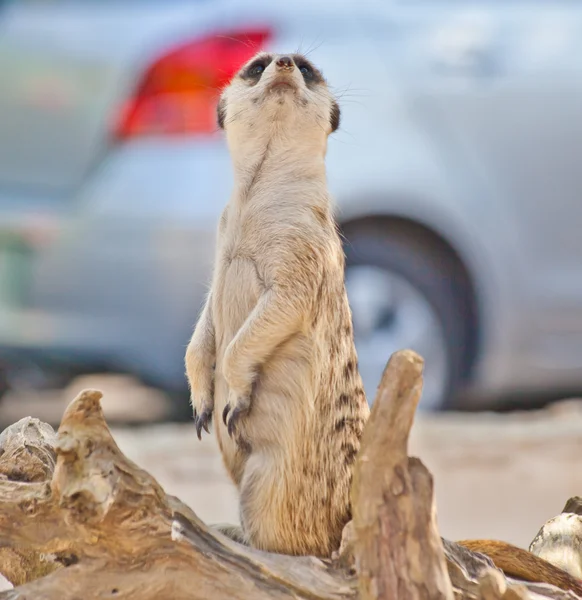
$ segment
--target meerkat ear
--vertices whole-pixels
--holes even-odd
[[[222,96],[218,102],[217,109],[217,123],[220,129],[224,129],[225,124],[226,112],[226,104],[225,100]]]
[[[333,100],[332,103],[330,118],[331,130],[332,133],[336,131],[339,127],[340,123],[340,117],[341,111],[337,101]]]

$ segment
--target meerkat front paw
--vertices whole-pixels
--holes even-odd
[[[223,411],[222,416],[223,421],[227,428],[228,433],[230,437],[236,436],[241,418],[247,415],[251,406],[251,400],[250,395],[240,395],[231,393],[231,398],[227,403]]]
[[[187,351],[186,358],[186,372],[191,394],[191,402],[193,409],[194,421],[198,438],[201,439],[201,434],[203,428],[209,434],[209,425],[212,419],[214,407],[214,368],[207,356],[204,361],[200,358],[204,354],[198,351],[194,345],[190,344]]]
[[[206,382],[206,385],[199,384],[205,380],[201,377],[196,379],[189,377],[191,392],[191,402],[193,409],[194,423],[196,428],[198,439],[201,440],[201,434],[203,428],[209,434],[209,424],[211,423],[214,409],[213,387],[211,381]]]

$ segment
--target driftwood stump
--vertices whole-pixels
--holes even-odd
[[[298,599],[313,600],[451,598],[476,599],[575,598],[557,588],[535,584],[519,585],[507,580],[486,558],[438,537],[430,474],[417,459],[407,458],[406,445],[421,387],[422,358],[409,351],[395,353],[385,370],[355,469],[353,492],[354,521],[346,528],[344,544],[338,558],[324,561],[309,557],[293,557],[264,553],[235,543],[205,525],[177,498],[167,495],[154,478],[123,455],[112,438],[100,407],[101,392],[84,390],[67,408],[57,434],[49,426],[30,418],[23,419],[0,434],[0,571],[17,587],[0,593],[0,599],[69,600],[112,598],[117,600]]]
[[[369,421],[364,432],[353,483],[354,546],[357,562],[362,600],[417,598],[440,600],[453,600],[453,590],[447,573],[443,546],[437,529],[432,476],[418,459],[408,457],[408,440],[416,408],[421,395],[423,362],[419,356],[411,352],[401,352],[391,358],[386,368]],[[389,377],[390,372],[398,373],[400,377]]]

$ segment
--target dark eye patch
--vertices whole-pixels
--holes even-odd
[[[333,100],[330,113],[330,118],[331,132],[333,133],[338,129],[340,125],[341,111],[337,101]]]
[[[294,55],[293,58],[296,65],[302,75],[304,80],[307,85],[312,84],[317,84],[322,83],[324,79],[320,71],[316,68],[306,59],[300,55]]]
[[[241,78],[252,81],[253,83],[257,83],[260,79],[263,73],[268,66],[272,61],[272,57],[267,56],[263,56],[258,58],[249,65],[241,74]]]

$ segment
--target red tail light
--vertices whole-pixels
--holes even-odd
[[[269,31],[261,29],[242,33],[217,34],[202,38],[176,48],[157,60],[149,67],[134,94],[123,107],[118,122],[115,127],[115,135],[119,140],[138,136],[158,135],[208,134],[216,131],[216,105],[221,88],[228,83],[237,70],[265,45],[271,36]]]

